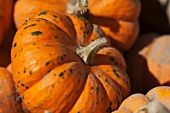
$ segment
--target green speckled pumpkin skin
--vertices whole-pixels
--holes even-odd
[[[128,77],[125,72],[126,68],[125,62],[121,54],[115,48],[107,47],[103,48],[95,55],[94,62],[94,66],[90,66],[84,63],[79,56],[75,53],[75,47],[85,44],[85,40],[79,41],[78,36],[84,35],[87,39],[91,37],[94,31],[92,25],[88,24],[89,27],[84,28],[86,29],[77,29],[80,27],[84,27],[86,23],[77,17],[75,19],[69,17],[74,17],[74,15],[70,15],[70,16],[51,11],[44,11],[27,20],[21,28],[17,32],[15,36],[13,41],[11,53],[12,65],[12,72],[14,76],[15,84],[19,92],[23,98],[23,101],[26,107],[33,113],[43,113],[45,109],[55,113],[61,112],[80,113],[94,112],[101,113],[109,113],[114,110],[119,106],[123,99],[129,95],[130,89],[130,82]],[[86,30],[90,32],[83,32],[83,30]],[[73,25],[76,24],[77,28]],[[113,71],[114,68],[117,71]]]

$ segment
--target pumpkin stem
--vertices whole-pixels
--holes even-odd
[[[86,47],[79,46],[81,47],[76,48],[76,52],[82,59],[85,63],[89,65],[93,65],[94,63],[94,57],[99,50],[106,46],[107,46],[107,41],[105,37],[101,37],[103,38],[99,38],[95,40],[90,44]]]
[[[70,14],[76,14],[77,15],[86,13],[88,8],[88,0],[70,0],[66,5],[67,9],[66,7],[66,12]]]

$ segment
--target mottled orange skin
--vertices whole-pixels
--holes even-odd
[[[134,112],[138,109],[144,105],[149,103],[150,102],[148,98],[144,95],[139,93],[135,93],[137,94],[133,94],[124,100],[121,104],[118,109],[121,110],[125,110],[129,111]]]
[[[78,40],[79,36],[85,35],[87,39],[94,33],[90,32],[83,34],[84,30],[92,31],[93,30],[90,24],[85,29],[81,30],[79,28],[86,26],[86,23],[82,22],[82,19],[77,17],[73,15],[65,15],[58,12],[50,11],[43,11],[24,23],[22,27],[19,28],[15,36],[13,41],[11,53],[12,65],[12,72],[14,76],[15,84],[19,92],[23,97],[23,102],[30,112],[35,113],[42,113],[46,110],[49,110],[54,113],[60,113],[58,112],[68,113],[66,112],[75,113],[80,112],[85,113],[92,112],[103,113],[110,112],[114,110],[119,106],[123,99],[129,95],[130,91],[130,80],[125,72],[126,68],[126,65],[122,55],[118,50],[114,48],[110,48],[106,47],[102,49],[95,55],[94,62],[93,66],[85,64],[77,54],[74,49],[80,45],[84,46],[83,44],[88,42],[82,42],[82,45]],[[98,61],[102,55],[105,62]]]
[[[21,26],[24,22],[27,19],[25,18],[30,18],[37,13],[42,11],[45,10],[54,10],[58,11],[65,12],[66,9],[65,4],[70,0],[19,0],[17,1],[16,1],[14,9],[14,18],[15,24],[17,28],[21,27]]]
[[[16,0],[0,0],[0,44],[2,43],[3,39],[3,38],[7,38],[6,35],[7,33],[8,35],[8,31],[11,27],[13,23],[13,17],[12,19],[13,15],[13,11],[14,1]]]
[[[151,101],[153,100],[157,100],[163,104],[164,105],[170,110],[170,86],[158,86],[154,88],[151,89],[151,91],[150,89],[146,95]]]
[[[4,68],[2,67],[0,67],[0,113],[23,113],[20,101],[19,100],[17,101],[18,96],[19,96],[16,91],[13,80],[11,76],[11,73]]]
[[[127,72],[131,80],[132,89],[132,93],[137,92],[145,93],[149,91],[150,89],[159,85],[170,85],[170,75],[169,77],[170,69],[170,53],[168,52],[170,48],[169,44],[170,42],[170,37],[169,35],[165,35],[159,36],[159,34],[153,33],[144,35],[141,37],[139,39],[133,47],[127,54],[126,60],[127,66],[128,67]]]
[[[141,8],[139,0],[96,0],[87,0],[89,1],[89,5],[88,10],[89,8],[89,13],[87,17],[89,21],[96,24],[100,26],[109,37],[111,40],[111,42],[112,46],[117,48],[123,52],[129,50],[132,46],[136,40],[139,32],[138,18],[140,13]]]

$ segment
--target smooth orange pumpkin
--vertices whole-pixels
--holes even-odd
[[[23,97],[23,102],[30,112],[38,112],[43,113],[45,109],[54,113],[63,112],[68,113],[82,112],[89,113],[87,112],[103,113],[110,112],[118,107],[123,99],[129,95],[130,91],[130,81],[126,73],[125,74],[126,66],[125,62],[119,51],[111,47],[105,47],[102,49],[99,47],[107,46],[107,40],[104,38],[98,38],[86,47],[78,40],[82,35],[88,39],[88,37],[90,38],[94,31],[92,25],[86,27],[87,21],[81,17],[74,15],[65,15],[58,12],[50,11],[43,11],[24,23],[24,24],[17,32],[14,38],[11,51],[12,67],[12,71],[17,89]],[[85,50],[90,50],[91,52],[87,51]]]
[[[18,100],[17,99],[19,95],[18,94],[16,91],[13,80],[11,76],[11,73],[4,68],[2,67],[0,67],[0,113],[23,113],[21,105],[21,102]]]
[[[139,39],[138,39],[134,46],[127,54],[126,58],[127,68],[128,66],[127,72],[131,80],[132,89],[132,93],[138,92],[145,93],[149,91],[149,89],[150,89],[159,85],[170,85],[170,75],[169,77],[170,69],[170,53],[168,52],[170,48],[169,44],[170,42],[170,35],[161,35],[161,36],[157,33],[152,33],[141,36]]]
[[[2,42],[4,37],[5,38],[6,38],[6,34],[9,34],[8,31],[11,27],[13,24],[13,17],[12,19],[13,15],[13,12],[14,0],[0,0],[0,45]]]
[[[15,24],[17,28],[21,27],[21,26],[25,21],[28,18],[30,18],[37,13],[42,11],[45,10],[54,10],[58,11],[65,12],[66,8],[65,5],[68,0],[18,0],[15,4],[14,14],[14,18]]]

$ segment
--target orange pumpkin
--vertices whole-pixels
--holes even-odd
[[[20,101],[18,99],[17,101],[18,95],[18,93],[16,91],[13,80],[12,81],[11,73],[6,70],[5,68],[1,67],[0,68],[0,113],[23,113]]]
[[[88,4],[88,12],[85,15],[85,16],[90,22],[98,25],[101,26],[101,27],[109,38],[110,38],[112,46],[116,47],[117,48],[123,52],[124,51],[126,51],[130,49],[136,40],[139,32],[138,18],[140,13],[141,8],[140,5],[140,1],[138,0],[94,0],[81,0],[81,2],[82,2],[80,6],[84,6],[84,8],[86,8]],[[72,13],[77,12],[75,6],[76,8],[77,4],[72,2],[73,1],[77,2],[75,1],[77,0],[70,0],[70,3],[67,4],[67,11],[68,13]]]
[[[50,11],[43,11],[24,23],[24,25],[18,29],[13,41],[11,53],[12,65],[12,71],[17,89],[23,97],[23,102],[30,112],[38,112],[43,113],[45,109],[55,113],[62,112],[66,113],[69,112],[86,112],[84,113],[92,112],[101,113],[110,112],[118,107],[123,99],[129,95],[130,91],[130,82],[126,72],[125,74],[126,66],[125,61],[119,51],[114,48],[109,47],[101,48],[107,45],[107,40],[104,38],[98,38],[86,47],[84,46],[84,42],[80,43],[78,39],[83,35],[84,38],[90,38],[94,31],[92,25],[86,26],[88,21],[75,15],[65,15],[58,12]]]
[[[13,18],[12,20],[13,15],[12,17],[13,13],[13,10],[14,0],[0,0],[0,45],[2,42],[4,37],[5,38],[6,38],[6,34],[9,34],[8,31],[11,27],[12,26]]]
[[[139,38],[131,50],[127,53],[126,57],[127,67],[128,67],[127,72],[131,80],[132,92],[133,93],[138,92],[145,93],[150,89],[159,85],[170,85],[170,75],[169,77],[170,69],[170,53],[168,52],[170,48],[169,44],[170,42],[170,37],[169,35],[165,35],[159,36],[160,35],[155,33],[152,33],[141,36],[140,38]]]
[[[27,18],[30,18],[37,13],[42,11],[45,10],[54,10],[58,11],[65,12],[66,7],[65,6],[65,5],[68,0],[18,0],[15,4],[14,14],[14,18],[15,24],[17,28],[21,27],[21,26]]]

